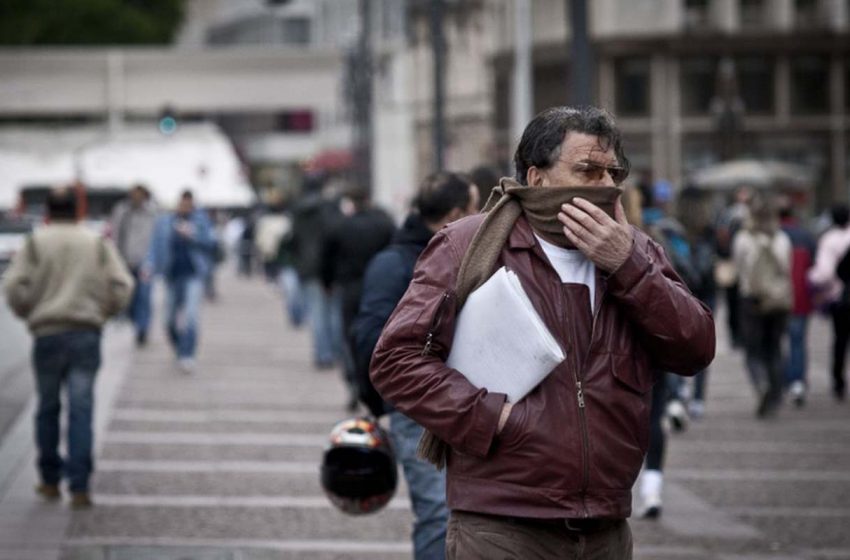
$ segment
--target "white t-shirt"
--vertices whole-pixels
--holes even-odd
[[[585,284],[589,288],[590,308],[593,313],[595,294],[595,265],[582,253],[578,250],[571,250],[560,247],[549,242],[535,234],[535,237],[563,283]]]

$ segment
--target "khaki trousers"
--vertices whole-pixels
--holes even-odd
[[[631,560],[633,544],[629,523],[625,520],[616,520],[595,532],[580,532],[569,530],[566,526],[546,521],[520,520],[513,518],[452,511],[447,530],[447,560]]]

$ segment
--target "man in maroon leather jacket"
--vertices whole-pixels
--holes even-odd
[[[484,215],[461,219],[437,233],[418,261],[411,285],[388,322],[373,356],[370,378],[383,397],[451,446],[447,466],[447,502],[452,512],[447,541],[448,558],[631,558],[632,542],[626,518],[631,514],[631,490],[647,448],[650,389],[659,370],[691,375],[708,366],[715,353],[714,325],[710,311],[689,292],[672,268],[661,247],[627,222],[619,199],[612,217],[584,199],[556,207],[553,214],[563,227],[561,246],[553,249],[525,213],[517,219],[495,265],[513,269],[543,321],[563,347],[567,357],[530,393],[517,403],[506,403],[506,396],[474,387],[462,374],[444,364],[451,347],[456,312],[453,293],[461,261]],[[629,167],[613,117],[602,109],[557,107],[542,112],[527,126],[515,156],[517,182],[532,188],[587,186],[613,187],[624,179]],[[565,272],[562,263],[553,267],[561,251],[569,251],[585,263]],[[578,282],[563,279],[582,276],[577,270],[592,271]]]

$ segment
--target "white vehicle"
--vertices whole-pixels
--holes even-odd
[[[62,129],[0,128],[0,211],[8,211],[18,206],[22,189],[34,185],[51,186],[81,181],[91,193],[104,188],[118,188],[126,190],[136,183],[146,184],[157,202],[164,207],[173,207],[183,190],[192,189],[199,205],[214,208],[248,207],[254,203],[255,196],[230,140],[213,123],[183,124],[173,135],[163,135],[152,125],[127,125],[118,132],[110,133],[101,128],[83,127]]]

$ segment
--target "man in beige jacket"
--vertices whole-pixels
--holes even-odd
[[[90,507],[89,480],[93,467],[92,451],[93,441],[92,425],[94,380],[100,365],[101,328],[108,318],[118,313],[127,305],[133,289],[133,279],[111,242],[101,238],[77,222],[76,194],[68,189],[58,189],[49,194],[47,202],[48,225],[38,229],[15,256],[5,278],[5,291],[8,304],[17,315],[26,321],[34,337],[33,362],[39,399],[36,417],[36,438],[41,484],[35,489],[44,499],[55,500],[60,498],[59,482],[65,476],[72,496],[72,508]],[[59,455],[61,390],[63,383],[68,388],[68,455],[65,460]]]

